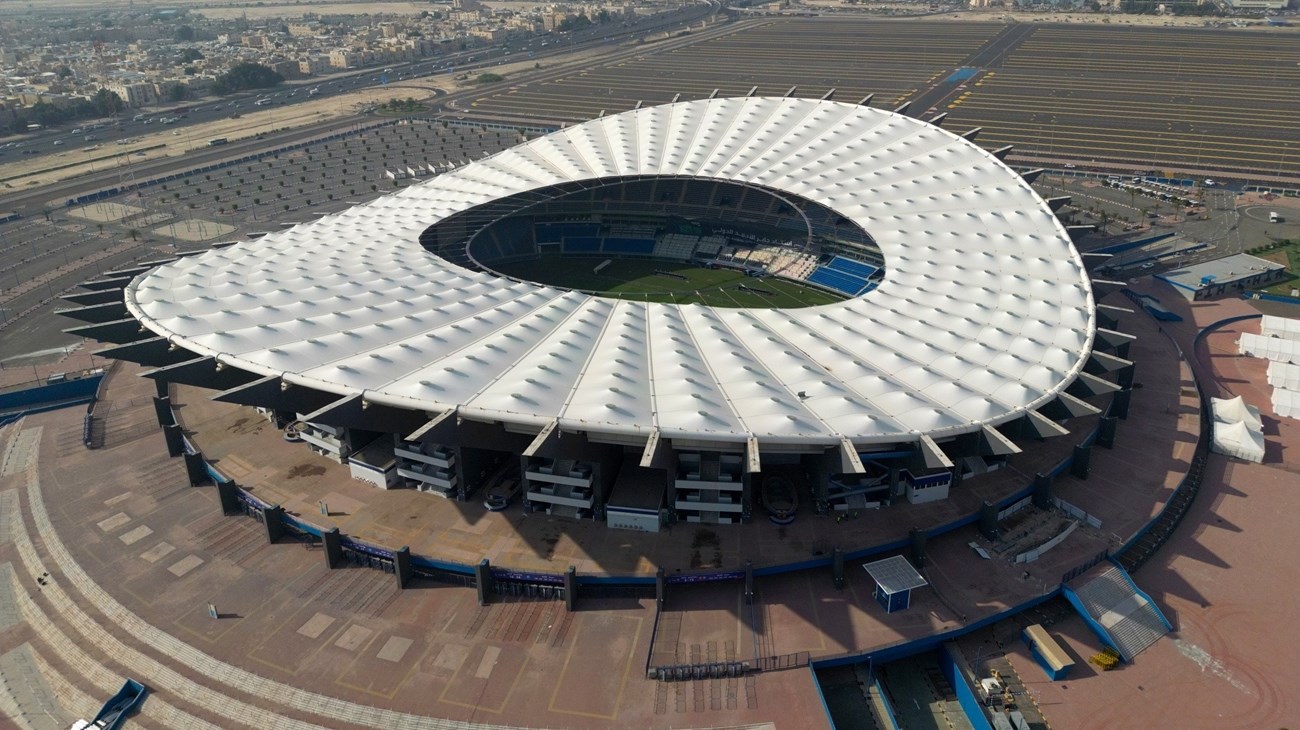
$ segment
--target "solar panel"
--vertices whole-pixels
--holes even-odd
[[[885,593],[892,594],[910,590],[928,585],[927,581],[916,570],[904,556],[894,556],[889,558],[862,565]]]

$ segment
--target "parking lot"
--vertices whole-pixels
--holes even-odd
[[[1015,143],[1018,155],[1046,161],[1117,169],[1218,171],[1239,176],[1295,176],[1300,166],[1300,43],[1294,33],[1225,29],[1117,28],[1041,25],[996,67],[987,69],[944,107],[954,131],[983,126],[979,141],[989,147]]]
[[[54,315],[54,310],[70,306],[56,297],[100,273],[138,261],[160,259],[178,251],[202,249],[224,240],[234,240],[347,208],[427,177],[392,180],[384,172],[463,163],[509,147],[521,138],[515,130],[490,130],[453,121],[418,120],[376,127],[300,149],[199,174],[192,174],[83,206],[67,207],[60,201],[49,201],[45,213],[0,224],[0,353],[0,367],[28,362],[27,354],[76,344],[81,340],[60,331],[78,323]]]
[[[1121,171],[1188,171],[1237,178],[1295,177],[1300,165],[1300,44],[1289,31],[1046,24],[1015,24],[921,20],[875,20],[824,18],[768,18],[734,23],[719,35],[683,44],[672,42],[646,45],[643,50],[617,54],[605,64],[534,82],[496,85],[462,109],[476,116],[502,115],[572,122],[645,104],[706,97],[717,88],[721,95],[743,95],[756,85],[760,94],[780,95],[797,85],[799,97],[817,97],[835,87],[837,99],[854,101],[875,92],[875,106],[891,108],[912,99],[910,114],[923,117],[948,112],[947,127],[959,132],[982,126],[979,144],[992,148],[1015,144],[1013,159],[1025,163]]]
[[[957,65],[1003,27],[996,23],[907,22],[804,18],[739,21],[718,37],[676,47],[646,46],[642,52],[549,80],[497,87],[472,102],[468,110],[477,115],[503,114],[572,121],[594,117],[603,109],[610,113],[633,108],[639,100],[648,105],[667,102],[680,93],[683,99],[704,98],[717,88],[723,96],[745,95],[756,84],[761,94],[780,95],[797,85],[799,97],[818,97],[835,87],[837,100],[857,101],[869,93],[876,93],[875,105],[893,108],[929,83],[945,69]]]

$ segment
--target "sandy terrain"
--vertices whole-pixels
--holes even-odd
[[[435,78],[415,83],[402,83],[361,90],[320,100],[285,106],[247,109],[249,102],[241,102],[239,119],[223,119],[206,123],[175,128],[158,126],[157,131],[134,138],[126,145],[110,143],[48,156],[17,160],[0,166],[0,177],[8,185],[16,188],[50,183],[103,169],[107,166],[124,168],[134,161],[181,155],[192,149],[206,147],[209,139],[223,136],[234,141],[278,130],[297,128],[354,113],[361,107],[398,98],[431,99],[434,95],[434,89],[443,79]],[[204,106],[209,100],[194,101],[194,106]]]
[[[500,85],[507,85],[530,74],[539,60],[521,59],[515,62],[473,71],[468,79],[457,80],[450,74],[392,83],[287,106],[251,107],[248,101],[241,101],[238,119],[225,119],[177,128],[161,126],[122,145],[110,143],[28,159],[19,158],[0,166],[0,180],[8,187],[17,188],[47,184],[103,169],[107,166],[126,168],[132,162],[180,155],[192,149],[206,147],[209,139],[224,136],[232,142],[272,131],[302,127],[349,115],[366,106],[409,97],[421,101],[432,100],[439,89],[452,93],[473,86],[473,80],[479,73],[492,72],[507,77]],[[550,57],[540,62],[545,69],[576,62],[594,62],[611,50],[605,48]],[[219,102],[206,99],[192,102],[192,106],[200,107]],[[297,86],[313,85],[330,77],[321,77]]]

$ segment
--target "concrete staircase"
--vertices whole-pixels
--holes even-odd
[[[1101,629],[1127,663],[1171,630],[1169,623],[1147,596],[1139,590],[1122,567],[1112,564],[1095,574],[1092,578],[1072,589],[1076,604],[1089,618],[1094,631]]]

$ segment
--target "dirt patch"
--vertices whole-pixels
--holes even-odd
[[[721,568],[721,546],[720,539],[717,533],[707,528],[698,528],[692,538],[690,565],[691,569]]]
[[[321,476],[325,474],[327,470],[325,466],[317,464],[303,463],[294,466],[288,471],[287,478],[290,479]]]

